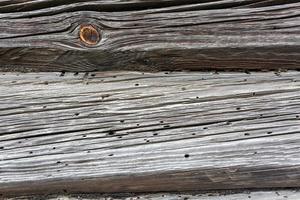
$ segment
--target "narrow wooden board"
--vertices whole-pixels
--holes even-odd
[[[254,191],[249,190],[239,191],[214,191],[202,193],[163,193],[141,194],[89,194],[59,195],[27,196],[16,197],[5,199],[8,200],[36,200],[40,199],[47,200],[247,200],[251,199],[258,200],[300,200],[300,194],[299,190],[292,189],[294,190],[276,190]]]
[[[106,70],[139,70],[146,71],[171,70],[236,69],[300,69],[300,0],[154,0],[128,0],[124,1],[116,0],[76,0],[41,0],[37,1],[11,0],[0,1],[0,71],[83,71]],[[92,34],[81,41],[79,36],[81,28],[87,25],[92,25],[100,34]],[[91,41],[87,43],[83,41]]]
[[[293,72],[280,73],[219,73],[145,73],[131,72],[81,73],[35,73],[23,74],[9,73],[0,75],[0,194],[14,194],[66,192],[144,192],[250,188],[283,187],[300,187],[300,72]]]

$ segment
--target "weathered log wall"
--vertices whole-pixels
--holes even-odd
[[[129,0],[125,1],[115,0],[104,0],[98,1],[84,0],[41,0],[37,1],[12,0],[0,2],[0,71],[75,71],[112,70],[118,69],[127,70],[177,70],[188,69],[192,70],[211,69],[270,69],[287,68],[291,69],[300,68],[300,2],[296,0],[186,0]],[[93,27],[94,31],[88,32],[80,39],[80,29],[87,25]]]
[[[0,194],[12,194],[62,192],[143,192],[196,190],[242,188],[292,187],[300,186],[300,117],[300,72],[272,73],[223,73],[219,74],[207,73],[158,73],[154,74],[130,72],[102,73],[93,74],[49,73],[40,73],[20,74],[10,73],[0,74]]]

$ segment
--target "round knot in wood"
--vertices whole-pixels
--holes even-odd
[[[101,36],[98,30],[92,25],[81,25],[80,28],[80,34],[79,32],[80,39],[84,44],[89,45],[94,45],[98,44],[101,39]]]

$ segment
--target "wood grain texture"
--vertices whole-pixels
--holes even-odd
[[[103,0],[99,1],[91,0],[38,0],[10,0],[0,1],[0,70],[5,71],[78,71],[111,70],[141,70],[145,71],[166,70],[240,69],[276,69],[280,68],[295,69],[300,67],[300,2],[296,0],[165,0]],[[81,25],[91,25],[95,27],[101,36],[101,41],[92,45],[87,45],[80,39],[79,34]]]
[[[101,72],[93,74],[83,73],[36,73],[22,74],[8,73],[0,76],[0,194],[11,194],[42,193],[61,192],[144,192],[250,188],[283,187],[300,187],[300,96],[300,72],[270,73],[223,73],[219,74],[207,73],[149,73],[127,72]]]
[[[249,190],[239,191],[213,191],[202,193],[163,193],[141,194],[84,194],[68,195],[64,194],[60,195],[26,196],[15,197],[11,198],[7,198],[6,200],[36,200],[40,199],[47,200],[246,200],[250,199],[259,200],[299,200],[300,196],[300,191],[293,189],[288,190],[276,190],[254,191]]]

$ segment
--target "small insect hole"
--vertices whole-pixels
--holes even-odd
[[[66,72],[62,71],[59,76],[62,77],[66,74],[64,73]]]
[[[108,130],[108,135],[114,135],[116,133],[112,130],[110,130],[109,132]]]

